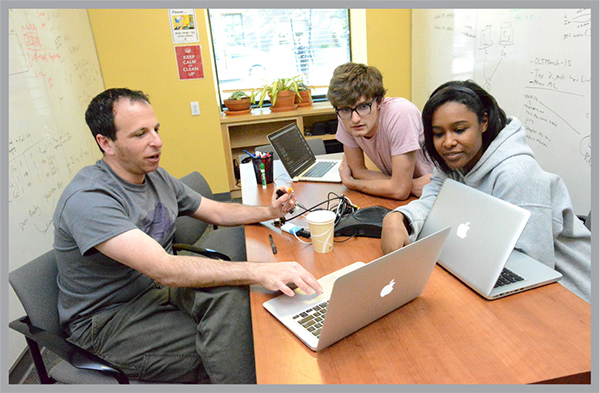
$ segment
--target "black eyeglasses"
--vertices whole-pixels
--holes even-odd
[[[367,103],[363,103],[354,108],[349,108],[335,109],[336,114],[343,120],[349,120],[352,116],[353,112],[356,112],[359,116],[363,117],[369,115],[371,112],[371,105],[375,102],[377,98],[374,98],[371,102]]]

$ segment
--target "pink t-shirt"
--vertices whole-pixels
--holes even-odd
[[[369,139],[362,137],[354,137],[346,130],[341,121],[338,121],[336,139],[349,148],[360,148],[379,169],[383,174],[392,175],[392,156],[400,155],[413,151],[417,151],[417,158],[413,177],[419,177],[428,173],[432,173],[433,164],[426,159],[420,145],[424,138],[421,114],[417,107],[407,99],[396,97],[389,97],[384,99],[380,107],[379,122],[378,129],[375,135]]]

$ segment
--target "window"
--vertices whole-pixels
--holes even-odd
[[[296,9],[210,9],[209,15],[218,83],[221,100],[225,99],[233,92],[239,90],[250,92],[279,77],[291,77],[303,74],[308,85],[314,86],[313,96],[317,99],[325,96],[329,82],[335,67],[351,60],[350,49],[349,14],[347,9],[326,10]]]

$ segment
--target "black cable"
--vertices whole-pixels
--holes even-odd
[[[328,210],[336,210],[336,216],[335,225],[337,225],[342,219],[359,209],[357,206],[352,204],[348,198],[343,195],[339,196],[333,192],[328,192],[328,201],[332,201],[339,200],[338,204],[332,207],[328,206]],[[336,196],[336,198],[332,198],[330,197],[332,194]]]
[[[322,205],[333,201],[338,200],[341,198],[345,198],[346,197],[342,195],[341,197],[336,195],[336,197],[334,198],[330,198],[313,206],[294,216],[289,218],[286,218],[285,222],[293,220],[303,215],[308,212],[311,212],[317,210],[331,210],[328,205],[328,209],[317,209],[318,207]]]
[[[339,195],[334,192],[328,192],[328,199],[317,204],[307,209],[303,206],[295,205],[304,209],[304,211],[292,217],[288,218],[283,217],[273,222],[274,225],[278,226],[288,221],[291,221],[309,212],[320,210],[328,210],[332,211],[337,215],[334,223],[334,227],[338,224],[340,220],[351,214],[359,209],[356,205],[352,204],[350,200],[344,195]],[[334,240],[334,242],[341,243],[345,242],[357,236],[358,232],[355,232],[354,234],[343,240]],[[297,235],[310,238],[310,233],[303,228]],[[327,204],[326,209],[319,209],[320,205]],[[333,202],[337,202],[337,204],[332,204]],[[334,194],[334,198],[330,196]]]
[[[320,210],[328,210],[332,211],[337,215],[334,223],[334,227],[344,218],[349,215],[358,210],[358,206],[352,204],[350,200],[342,194],[341,196],[333,192],[328,192],[328,199],[313,206],[307,209],[303,207],[304,211],[292,217],[285,219],[286,218],[280,219],[280,225],[288,221],[291,221],[309,212]],[[334,242],[342,243],[356,237],[357,233],[341,241],[336,241],[334,238]],[[326,209],[317,209],[324,204],[327,204]],[[309,237],[308,232],[305,237]],[[338,202],[335,204],[332,202]]]
[[[335,240],[335,239],[334,237],[334,242],[338,243],[342,243],[347,241],[351,239],[356,237],[358,232],[357,230],[355,233],[346,239],[342,240]]]

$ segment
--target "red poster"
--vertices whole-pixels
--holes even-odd
[[[175,49],[180,80],[196,79],[200,79],[204,78],[204,74],[201,53],[201,45],[192,45],[190,46],[176,46]]]

